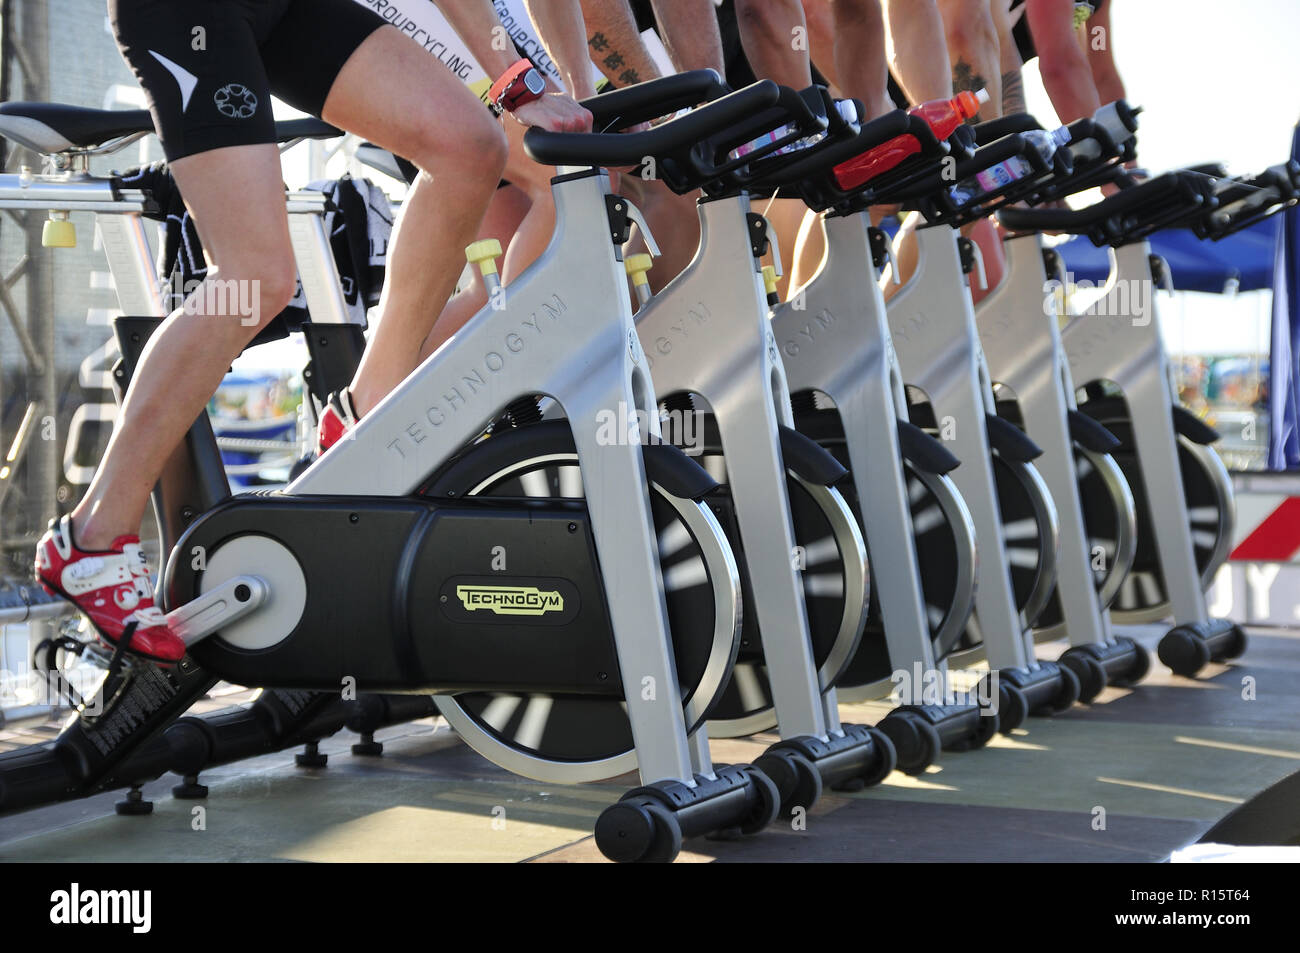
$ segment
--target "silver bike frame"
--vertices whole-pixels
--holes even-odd
[[[571,168],[552,182],[557,218],[552,241],[538,260],[405,380],[284,492],[289,495],[400,496],[416,492],[429,475],[479,434],[506,404],[522,395],[545,394],[560,404],[571,426],[598,553],[641,776],[645,781],[673,778],[692,785],[692,754],[698,771],[711,774],[706,736],[688,746],[672,652],[639,432],[611,442],[602,435],[610,418],[640,421],[649,433],[658,433],[657,405],[649,371],[633,323],[619,247],[611,242],[605,197],[610,191],[606,173]]]
[[[1031,235],[1005,241],[1006,273],[1001,283],[974,309],[980,340],[992,380],[1009,388],[1016,396],[1027,434],[1044,452],[1035,463],[1046,481],[1062,527],[1057,558],[1057,591],[1068,639],[1074,645],[1105,643],[1112,639],[1108,612],[1099,602],[1080,497],[1068,413],[1075,408],[1074,388],[1059,331],[1055,298],[1048,287],[1040,237]]]
[[[700,201],[700,244],[691,264],[636,314],[637,332],[649,356],[657,390],[664,394],[690,392],[706,401],[718,427],[774,704],[782,737],[811,735],[823,738],[840,728],[834,688],[821,685],[812,652],[801,576],[794,564],[795,539],[777,426],[794,425],[785,372],[768,316],[768,306],[759,261],[754,254],[747,216],[751,209],[748,194]],[[846,553],[846,599],[862,599],[862,629],[866,613],[865,546],[857,539],[863,562],[858,580]]]
[[[1073,380],[1084,384],[1100,380],[1112,381],[1123,391],[1133,429],[1133,437],[1155,535],[1156,550],[1173,616],[1178,624],[1203,623],[1210,618],[1195,561],[1186,499],[1180,488],[1183,484],[1171,408],[1178,402],[1162,340],[1155,305],[1155,283],[1151,271],[1149,242],[1141,241],[1110,250],[1111,272],[1103,296],[1084,313],[1072,317],[1060,334]]]
[[[947,662],[935,659],[920,581],[908,490],[895,421],[906,414],[906,399],[870,245],[866,212],[818,217],[824,230],[826,254],[822,266],[806,286],[773,310],[772,327],[792,391],[817,390],[833,400],[840,417],[870,554],[878,554],[871,564],[891,666],[910,672],[918,661],[924,672],[939,671],[946,690]],[[883,695],[895,686],[885,681]],[[917,703],[904,697],[903,704]]]
[[[905,382],[923,390],[930,400],[942,434],[947,418],[952,419],[950,449],[962,462],[953,472],[953,479],[970,509],[978,543],[976,612],[988,663],[991,669],[1037,669],[1032,632],[1023,625],[1011,585],[985,415],[995,413],[991,381],[977,334],[974,312],[957,245],[958,231],[942,225],[915,231],[918,258],[915,273],[887,304],[888,319]]]

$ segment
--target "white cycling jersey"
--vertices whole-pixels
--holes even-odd
[[[356,0],[409,36],[434,55],[482,98],[496,77],[488,75],[475,59],[467,46],[448,22],[433,0]],[[524,0],[492,0],[498,16],[508,36],[542,71],[563,90],[564,84],[554,61],[550,58],[526,9]],[[602,78],[592,64],[593,84]]]

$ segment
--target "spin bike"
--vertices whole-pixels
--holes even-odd
[[[1037,234],[1012,238],[1004,243],[1007,265],[1003,280],[975,309],[982,345],[998,393],[997,414],[1022,428],[1046,452],[1037,464],[1050,489],[1061,527],[1056,590],[1036,621],[1039,639],[1067,635],[1072,646],[1058,660],[1079,678],[1081,701],[1090,702],[1109,684],[1128,687],[1143,679],[1150,666],[1148,651],[1131,638],[1112,634],[1108,609],[1132,565],[1137,545],[1136,509],[1127,481],[1113,454],[1121,444],[1104,426],[1078,410],[1048,275],[1060,269],[1060,257],[1044,248]],[[1018,198],[1035,204],[1090,185],[1132,157],[1137,115],[1122,101],[1105,107],[1096,117],[1071,123],[1069,143],[1058,148],[1053,166],[997,196],[996,208]],[[1024,132],[1040,128],[1030,115],[1019,115],[992,125]]]
[[[1233,522],[1231,483],[1212,446],[1218,434],[1178,404],[1155,313],[1154,286],[1168,277],[1164,262],[1152,255],[1146,237],[1158,228],[1189,227],[1202,238],[1219,238],[1296,202],[1300,171],[1293,163],[1272,169],[1253,181],[1221,179],[1199,170],[1176,171],[1139,184],[1120,178],[1127,188],[1087,208],[1073,211],[1007,209],[998,214],[1005,226],[1015,231],[1053,230],[1085,235],[1096,245],[1111,248],[1112,274],[1102,297],[1084,313],[1072,317],[1061,332],[1073,379],[1086,398],[1079,409],[1105,425],[1121,442],[1114,454],[1133,490],[1138,518],[1138,547],[1131,581],[1120,588],[1113,616],[1119,622],[1155,621],[1172,614],[1176,624],[1160,640],[1158,657],[1177,674],[1193,678],[1208,662],[1234,659],[1244,652],[1247,637],[1237,624],[1208,616],[1203,590],[1226,555]],[[1182,486],[1183,493],[1166,492],[1169,486]]]
[[[883,555],[873,562],[876,582],[865,636],[837,683],[843,698],[880,697],[899,687],[902,704],[878,724],[897,748],[900,769],[918,774],[935,761],[941,749],[962,750],[983,746],[999,729],[998,704],[979,704],[974,696],[951,691],[944,659],[973,608],[975,545],[969,513],[949,475],[959,462],[941,443],[911,423],[877,276],[888,257],[888,237],[870,226],[868,205],[888,201],[889,184],[899,176],[878,178],[853,194],[840,191],[831,175],[836,165],[905,133],[925,143],[924,156],[909,167],[913,177],[949,153],[923,121],[896,111],[863,126],[859,132],[753,171],[751,178],[767,190],[789,189],[821,216],[827,251],[822,267],[790,301],[778,301],[771,283],[772,327],[796,400],[796,424],[834,454],[853,474],[845,488],[866,535],[870,551]],[[896,686],[892,676],[901,670],[912,687]]]
[[[961,462],[952,477],[970,511],[979,545],[975,613],[967,626],[968,643],[980,644],[990,669],[998,674],[1000,713],[1004,731],[1028,714],[1059,713],[1079,699],[1079,682],[1072,671],[1056,663],[1036,659],[1032,624],[1054,585],[1058,526],[1053,500],[1034,464],[1043,451],[1018,428],[997,416],[993,382],[980,343],[967,282],[971,272],[982,273],[974,243],[961,237],[932,197],[945,194],[952,181],[940,175],[905,192],[923,212],[915,236],[918,259],[915,272],[887,304],[887,319],[911,402],[912,421],[938,434]],[[1033,150],[1015,136],[1006,136],[955,162],[956,181],[963,181],[1014,154],[1029,156]]]
[[[106,713],[122,713],[136,748],[187,708],[195,687],[214,679],[330,693],[351,682],[361,690],[439,695],[439,709],[469,745],[511,771],[547,781],[576,782],[613,777],[636,766],[644,783],[601,814],[596,831],[600,849],[617,861],[671,860],[686,835],[761,829],[777,815],[779,795],[768,777],[750,766],[713,767],[702,723],[723,689],[736,652],[740,599],[738,571],[724,532],[703,500],[716,484],[681,451],[657,439],[654,388],[632,323],[618,239],[639,216],[596,166],[625,156],[667,156],[776,102],[770,83],[730,94],[647,132],[552,138],[568,164],[553,181],[558,228],[549,249],[494,305],[486,308],[283,492],[222,497],[217,448],[204,415],[170,462],[154,498],[169,555],[162,573],[163,606],[190,650],[174,671],[133,663],[105,679]],[[4,773],[4,789],[69,785],[63,754],[81,761],[71,780],[83,790],[99,782],[122,758],[105,759],[99,719],[67,729],[77,740]],[[700,101],[717,76],[705,71],[623,89],[616,108],[664,114]],[[567,414],[564,423],[479,439],[510,402],[541,393],[553,398]],[[529,497],[514,490],[557,447],[578,465],[582,496]],[[116,323],[125,384],[157,318],[123,318]],[[611,441],[599,426],[603,414],[621,410],[639,425]],[[341,556],[357,571],[347,591],[328,583]],[[661,539],[675,542],[661,566]]]

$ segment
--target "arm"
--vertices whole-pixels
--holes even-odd
[[[525,8],[536,25],[540,38],[557,66],[568,90],[575,99],[584,99],[595,95],[586,42],[587,35],[582,5],[576,0],[525,0]]]
[[[992,12],[999,40],[1002,99],[1002,115],[1013,115],[1027,112],[1022,73],[1023,63],[1013,33],[1014,22],[1010,13],[1009,0],[992,0]]]
[[[661,73],[645,46],[637,29],[635,20],[627,0],[582,0],[581,9],[586,26],[585,34],[591,60],[610,81],[621,87],[661,77]]]
[[[1098,12],[1089,19],[1087,26],[1087,56],[1100,104],[1108,104],[1126,97],[1124,84],[1116,66],[1113,55],[1113,33],[1110,21],[1110,7],[1113,0],[1107,0]]]
[[[713,0],[652,0],[652,6],[658,26],[658,32],[676,69],[680,71],[712,67],[721,76],[725,76],[725,65],[720,34]]]
[[[736,0],[735,7],[740,36],[747,57],[755,75],[797,89],[804,89],[812,84],[809,56],[806,44],[800,49],[795,48],[795,29],[801,29],[806,37],[807,28],[800,0]]]
[[[505,73],[520,58],[512,43],[506,43],[503,50],[494,41],[504,29],[490,0],[435,0],[444,17],[469,48],[471,53],[491,79],[495,79]],[[554,132],[588,132],[591,127],[591,115],[570,96],[556,92],[544,95],[541,99],[520,106],[511,115],[522,124],[540,126]]]
[[[935,0],[882,0],[886,27],[886,46],[890,68],[907,98],[914,104],[953,96],[951,67],[945,42],[944,26]]]
[[[1044,86],[1061,122],[1067,124],[1081,118],[1093,115],[1101,106],[1086,56],[1079,44],[1074,24],[1072,0],[1026,0],[1026,15],[1035,46],[1039,54],[1040,72]]]

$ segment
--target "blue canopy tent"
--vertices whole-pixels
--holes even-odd
[[[1275,272],[1271,337],[1269,406],[1270,430],[1268,466],[1270,470],[1300,469],[1300,364],[1295,342],[1300,339],[1300,216],[1294,208],[1279,215],[1275,228]],[[1291,159],[1300,159],[1300,125],[1293,137]]]
[[[1274,249],[1277,225],[1273,220],[1266,219],[1218,242],[1198,239],[1190,230],[1182,229],[1157,232],[1150,239],[1153,253],[1161,256],[1168,262],[1175,290],[1222,293],[1233,278],[1237,281],[1236,291],[1250,291],[1272,287],[1274,280]],[[1096,284],[1104,283],[1109,275],[1108,249],[1095,247],[1087,238],[1076,236],[1056,246],[1063,259],[1066,269],[1076,281],[1086,280]]]

